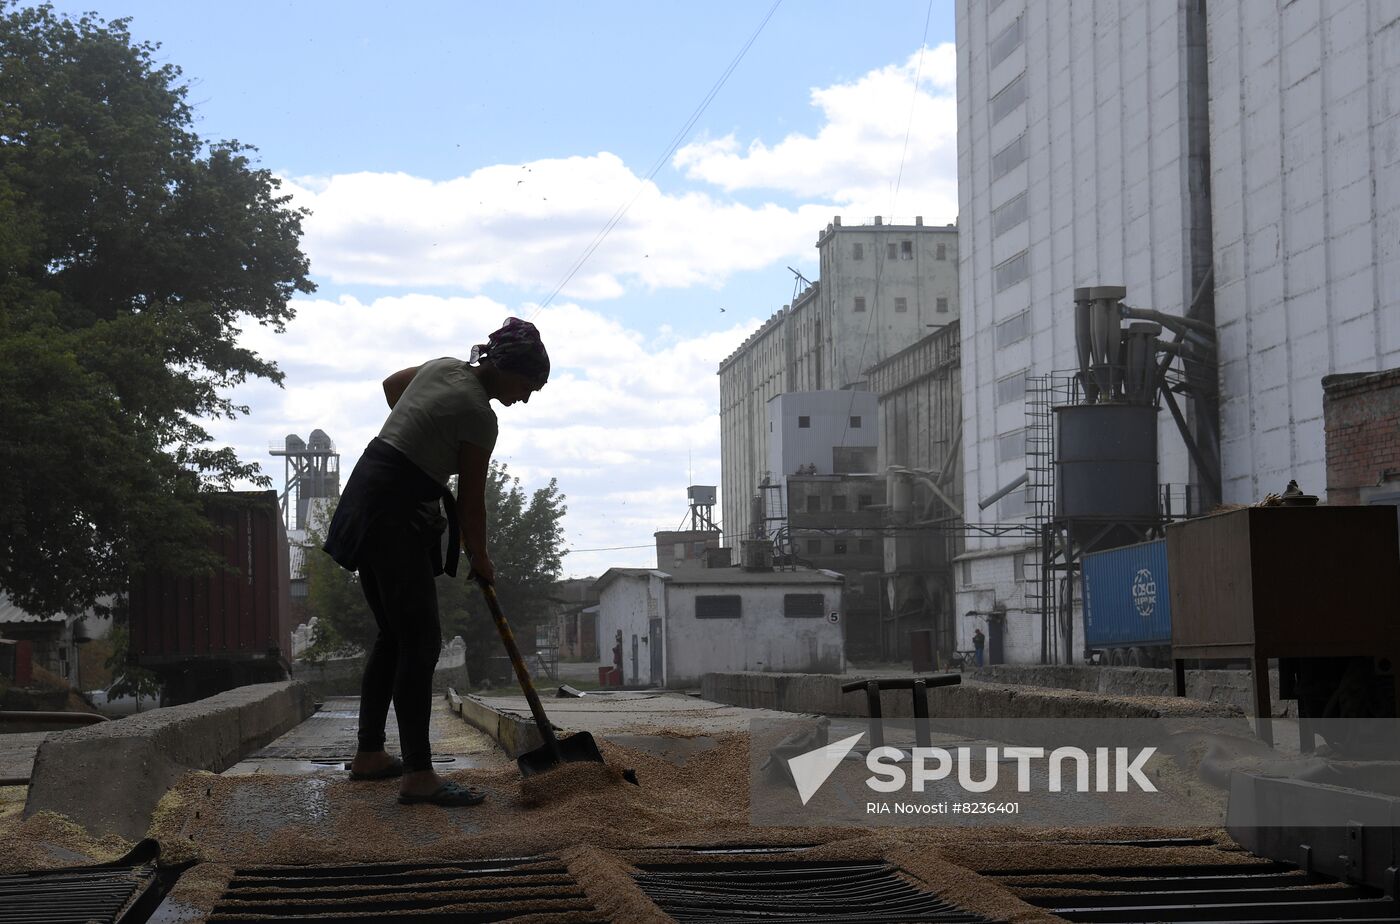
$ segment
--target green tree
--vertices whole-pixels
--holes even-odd
[[[377,630],[372,613],[364,597],[356,574],[343,569],[327,554],[320,550],[326,538],[317,528],[308,529],[308,547],[305,552],[304,567],[307,583],[307,615],[317,619],[316,633],[311,645],[303,654],[304,659],[312,662],[352,655],[367,650],[372,644]],[[327,507],[324,517],[327,524],[334,513],[334,503]]]
[[[486,489],[488,540],[497,572],[497,595],[525,652],[531,651],[535,624],[551,613],[552,589],[561,572],[563,549],[562,519],[567,509],[555,479],[528,495],[502,462],[491,462]],[[328,555],[312,549],[307,558],[308,609],[318,620],[317,638],[307,655],[313,660],[369,648],[377,629],[354,575],[335,564]],[[468,567],[464,559],[456,577],[439,576],[437,587],[444,640],[460,634],[467,643],[467,667],[473,679],[483,677],[489,658],[504,652],[480,591],[468,577]]]
[[[272,174],[251,164],[249,148],[234,141],[206,144],[191,130],[192,114],[178,67],[155,63],[156,46],[131,40],[126,21],[62,17],[47,5],[24,7],[0,0],[0,478],[0,588],[33,614],[79,613],[105,594],[121,592],[132,567],[142,562],[169,568],[210,567],[196,494],[245,480],[270,483],[229,448],[216,448],[200,420],[248,413],[224,394],[250,376],[282,381],[278,367],[236,343],[242,327],[250,322],[284,330],[293,293],[314,291],[299,243],[304,212],[290,207]]]
[[[528,494],[502,464],[493,462],[487,476],[486,499],[489,550],[496,569],[496,594],[522,652],[532,653],[536,625],[553,614],[553,589],[561,574],[564,539],[562,521],[567,509],[555,479]],[[474,581],[439,577],[439,600],[445,638],[461,635],[466,643],[466,665],[473,680],[486,676],[489,658],[505,653],[482,593]]]
[[[112,652],[103,664],[112,673],[113,680],[107,691],[111,698],[131,695],[136,698],[137,712],[142,699],[160,695],[161,685],[154,673],[130,661],[128,655],[130,644],[129,628],[125,623],[113,625],[110,637]]]

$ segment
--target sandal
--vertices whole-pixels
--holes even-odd
[[[345,769],[351,770],[349,779],[354,781],[382,780],[400,777],[405,773],[405,767],[400,757],[391,757],[388,765],[382,770],[364,773],[358,773],[352,770],[353,763],[345,763]]]
[[[453,782],[446,782],[433,793],[427,795],[399,794],[398,803],[403,805],[428,804],[446,807],[464,807],[478,804],[486,799],[486,794],[469,787],[465,787]]]

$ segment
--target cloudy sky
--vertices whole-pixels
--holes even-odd
[[[566,575],[654,563],[652,533],[682,524],[688,484],[720,484],[717,363],[792,295],[791,266],[816,279],[816,236],[836,214],[850,224],[881,215],[943,224],[956,218],[955,67],[952,0],[884,0],[876,5],[806,0],[736,2],[398,3],[292,0],[216,4],[160,0],[63,0],[58,10],[130,17],[133,36],[162,44],[159,59],[182,67],[202,137],[250,142],[299,205],[311,209],[303,242],[319,292],[296,300],[297,318],[282,335],[251,327],[244,342],[283,368],[285,388],[253,383],[234,394],[252,414],[213,430],[281,482],[282,465],[267,453],[287,435],[322,428],[336,441],[347,474],[387,413],[379,383],[389,372],[443,355],[463,356],[511,314],[540,326],[555,365],[551,383],[527,405],[502,409],[497,456],[531,489],[557,477],[568,503]]]

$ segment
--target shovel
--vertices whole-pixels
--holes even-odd
[[[547,717],[496,596],[493,584],[477,577],[502,641],[507,651],[544,743],[541,747],[522,754],[516,759],[522,776],[527,777],[544,773],[564,762],[588,762],[605,763],[593,736],[587,732],[579,732],[561,740],[556,737],[553,727]]]

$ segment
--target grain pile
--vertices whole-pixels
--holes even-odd
[[[135,845],[115,835],[95,837],[64,816],[50,812],[40,812],[27,819],[22,819],[18,813],[8,813],[0,818],[0,843],[5,847],[0,853],[0,873],[7,873],[87,865],[115,860],[127,853]]]

